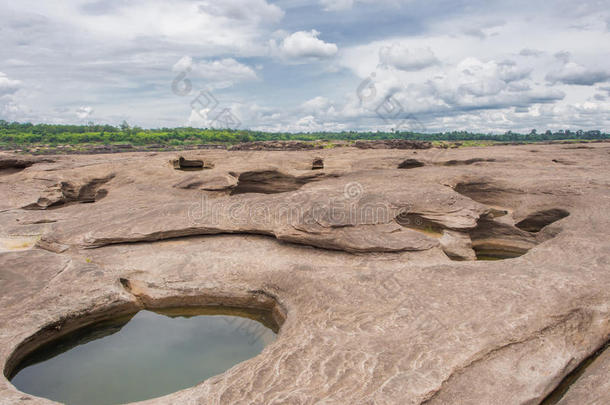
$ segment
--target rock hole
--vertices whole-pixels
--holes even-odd
[[[206,379],[224,372],[236,364],[254,357],[275,340],[279,327],[269,310],[226,307],[189,307],[147,310],[119,314],[111,318],[102,318],[66,333],[61,333],[68,327],[61,323],[45,332],[47,340],[26,353],[19,353],[14,367],[5,370],[5,376],[22,392],[69,404],[107,405],[145,400],[169,394],[195,385]],[[129,281],[121,278],[121,284]]]
[[[472,243],[472,248],[475,252],[478,260],[497,260],[518,257],[526,253],[541,242],[534,234],[548,225],[569,215],[567,211],[559,208],[539,211],[530,215],[515,225],[502,221],[495,221],[495,218],[506,216],[510,211],[499,207],[507,206],[510,201],[518,201],[518,196],[525,193],[518,190],[501,188],[487,181],[470,181],[457,183],[454,187],[455,191],[482,204],[489,206],[488,212],[478,220],[477,226],[468,232]]]
[[[420,215],[415,213],[411,213],[403,212],[398,215],[395,220],[398,224],[406,228],[426,233],[433,236],[440,237],[443,231],[443,227],[436,223],[427,219]]]
[[[9,175],[17,173],[35,164],[40,163],[51,163],[55,160],[48,159],[24,157],[14,157],[12,156],[8,157],[0,156],[0,175]]]
[[[45,196],[41,197],[34,203],[24,206],[23,209],[30,210],[42,210],[58,208],[65,206],[72,203],[91,203],[96,202],[104,198],[108,195],[108,191],[100,187],[115,177],[113,174],[103,178],[96,178],[80,183],[65,181],[48,189]]]
[[[471,182],[460,182],[453,187],[456,192],[465,196],[479,203],[491,206],[503,206],[506,201],[510,200],[511,194],[515,194],[519,192],[502,188],[494,185],[492,183],[485,181],[473,181]]]
[[[416,159],[414,159],[408,158],[410,159],[406,159],[403,161],[398,165],[398,169],[410,169],[424,166],[424,163]]]
[[[252,171],[239,174],[238,178],[238,182],[231,192],[231,195],[251,193],[273,194],[293,191],[297,190],[307,183],[316,179],[316,177],[298,177],[280,172],[275,170],[265,170],[263,171]]]
[[[513,258],[521,256],[537,245],[538,243],[535,237],[529,233],[508,224],[497,222],[491,217],[481,217],[476,227],[468,232],[472,242],[472,247],[476,254],[478,260],[495,260]]]
[[[124,288],[128,291],[131,291],[131,285],[129,280],[125,278],[119,278],[119,281]]]
[[[324,163],[323,159],[318,157],[319,158],[315,158],[312,163],[312,170],[319,170],[324,168]]]
[[[533,213],[529,215],[524,219],[516,224],[516,227],[525,231],[532,232],[538,232],[547,226],[553,223],[570,215],[568,211],[561,209],[556,208],[554,209],[544,210]]]
[[[174,160],[171,162],[174,168],[174,169],[184,171],[196,171],[213,168],[215,166],[209,162],[205,162],[199,159],[187,159],[181,156],[179,159]]]

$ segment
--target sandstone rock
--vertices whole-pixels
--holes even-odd
[[[472,248],[472,242],[469,235],[465,233],[448,230],[444,230],[443,235],[439,240],[444,252],[451,258],[455,260],[476,260],[476,256],[475,252]]]
[[[40,344],[89,323],[147,308],[212,305],[270,309],[281,326],[278,338],[259,355],[197,385],[142,404],[485,404],[528,405],[541,403],[576,368],[610,339],[610,248],[608,244],[610,200],[607,143],[595,143],[588,149],[566,149],[561,145],[523,146],[417,150],[417,159],[427,164],[415,170],[396,169],[405,158],[405,150],[344,148],[294,151],[250,151],[202,150],[188,152],[188,159],[216,163],[209,171],[185,172],[168,165],[177,152],[53,156],[51,161],[1,176],[0,237],[15,238],[24,235],[40,240],[26,250],[0,253],[0,358],[5,375],[0,380],[0,405],[52,403],[17,390],[7,379],[20,356]],[[567,390],[561,405],[609,403],[607,355],[600,355]],[[476,164],[441,165],[427,162],[468,161],[475,159],[496,159],[482,171]],[[50,211],[21,209],[43,197],[48,198]],[[311,171],[313,161],[322,157],[325,170]],[[552,159],[574,160],[578,165],[553,164]],[[100,188],[108,191],[103,200],[96,197]],[[101,185],[91,179],[105,179],[114,176]],[[242,192],[231,194],[240,182]]]
[[[587,364],[580,374],[569,380],[563,383],[569,385],[565,387],[566,391],[557,393],[560,398],[556,403],[558,405],[578,405],[583,404],[598,405],[602,405],[607,403],[610,396],[610,360],[610,351],[607,344],[604,348],[600,349],[601,353],[595,358],[591,364]],[[541,405],[553,405],[555,398],[551,398],[548,402]]]

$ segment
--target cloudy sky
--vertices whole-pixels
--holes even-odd
[[[488,132],[521,131],[571,128],[610,130],[610,0],[308,0],[64,0],[60,2],[26,0],[0,2],[0,119],[52,123],[119,123],[124,120],[145,127],[199,126],[232,127],[279,131],[353,130],[388,130],[394,128],[429,132],[462,129]]]

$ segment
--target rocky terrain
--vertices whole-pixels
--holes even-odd
[[[268,309],[281,327],[277,340],[257,356],[195,386],[142,404],[550,404],[573,405],[610,403],[610,356],[606,347],[610,334],[610,144],[497,146],[484,148],[441,149],[418,145],[374,143],[331,149],[295,150],[259,150],[255,146],[232,150],[205,150],[35,157],[11,153],[0,153],[0,356],[6,378],[26,354],[49,340],[101,319],[145,308],[215,305]],[[53,402],[20,392],[4,377],[0,382],[0,404],[44,404]]]

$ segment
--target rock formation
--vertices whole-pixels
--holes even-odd
[[[586,366],[555,402],[562,405],[610,403],[607,349],[589,364],[584,362],[610,340],[610,172],[607,166],[609,143],[596,143],[585,149],[567,149],[561,144],[442,149],[417,144],[417,170],[398,169],[413,167],[406,142],[383,141],[331,149],[258,151],[245,144],[233,150],[190,150],[184,159],[201,163],[206,170],[174,170],[174,160],[183,169],[178,152],[125,152],[120,154],[52,156],[47,160],[7,153],[0,162],[24,162],[0,175],[0,239],[31,238],[32,243],[0,251],[0,356],[6,378],[22,357],[39,345],[95,321],[147,308],[214,305],[268,309],[281,327],[277,340],[259,355],[191,388],[142,404],[540,404],[560,388],[572,371]],[[0,379],[0,405],[52,403],[20,392],[5,378]],[[312,170],[314,159],[323,159],[324,169]]]

